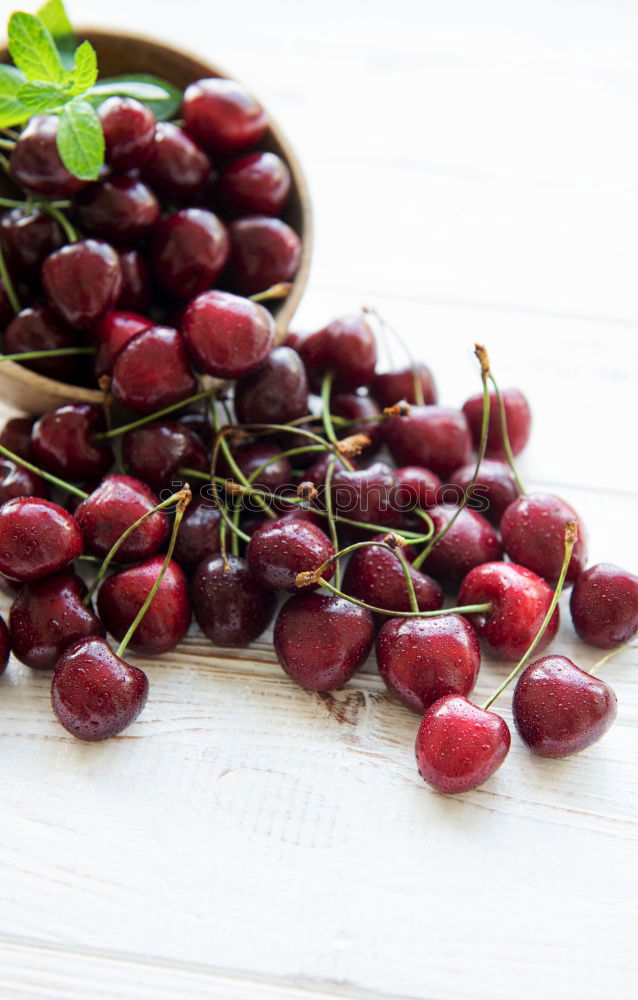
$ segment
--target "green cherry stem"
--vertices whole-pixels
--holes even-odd
[[[265,424],[253,424],[235,425],[232,429],[256,434],[260,432],[273,433],[289,433],[306,438],[316,444],[321,446],[323,450],[330,450],[345,469],[353,470],[353,467],[346,454],[341,451],[342,442],[328,442],[318,434],[293,424]]]
[[[12,309],[15,314],[19,313],[21,309],[20,303],[7,267],[3,251],[0,246],[0,279],[7,295]]]
[[[63,230],[69,243],[77,242],[79,238],[79,234],[63,212],[53,203],[45,201],[41,201],[34,203],[40,208],[56,220]]]
[[[385,336],[389,332],[400,345],[407,357],[412,370],[415,404],[423,406],[425,402],[424,398],[422,385],[415,360],[405,340],[391,324],[389,324],[376,308],[367,308],[363,311],[372,314],[380,325]]]
[[[638,648],[633,639],[628,642],[612,650],[597,661],[588,671],[591,674],[595,674],[601,666],[602,666],[609,660],[617,655],[622,653],[631,649],[638,649]]]
[[[491,604],[487,603],[457,607],[447,608],[431,611],[408,611],[404,612],[377,607],[355,598],[339,590],[327,580],[320,578],[317,582],[321,587],[346,600],[375,614],[381,614],[389,617],[410,618],[431,618],[454,614],[463,615],[489,613],[492,609]]]
[[[526,491],[518,472],[511,446],[507,424],[507,417],[503,397],[500,389],[494,378],[493,374],[489,372],[489,379],[494,389],[497,399],[499,410],[500,425],[504,451],[518,490],[521,495],[525,495]]]
[[[97,440],[110,439],[127,433],[138,428],[172,413],[200,400],[209,398],[214,394],[215,390],[209,389],[193,395],[129,423],[111,429],[105,432],[94,435],[92,440]]]
[[[325,480],[325,494],[326,512],[328,520],[329,534],[335,552],[339,551],[339,543],[337,527],[333,508],[332,487],[332,482],[335,466],[335,459],[334,457],[329,460]],[[341,584],[341,569],[340,562],[337,560],[335,567],[335,581],[338,588]]]
[[[280,282],[261,292],[249,296],[249,299],[254,302],[259,303],[263,301],[276,300],[284,298],[290,293],[292,286],[292,282]]]
[[[220,450],[233,476],[245,487],[250,488],[250,483],[236,462],[226,439],[227,434],[234,433],[239,429],[234,425],[220,426],[213,399],[209,399],[209,404],[211,411],[216,436],[211,459],[210,481],[215,485],[217,466]],[[275,519],[276,515],[262,498],[257,500],[267,517]],[[220,501],[220,513],[226,521],[227,516]],[[228,526],[232,529],[232,521],[228,518]]]
[[[9,450],[5,446],[0,444],[0,454],[4,455],[12,461],[28,469],[46,481],[82,499],[86,499],[89,494],[83,490],[71,484],[36,466],[22,457]]]
[[[337,436],[332,422],[330,410],[331,400],[331,393],[335,375],[334,371],[328,371],[323,378],[321,389],[322,409],[322,418],[325,435],[328,440],[335,445],[337,444]]]
[[[91,347],[68,347],[64,348],[38,350],[9,354],[0,354],[0,363],[9,361],[20,362],[45,358],[51,358],[75,355],[95,355],[95,348]]]

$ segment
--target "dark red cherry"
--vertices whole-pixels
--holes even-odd
[[[277,617],[274,630],[274,643],[276,654],[285,672],[300,686],[310,691],[326,691],[342,687],[348,682],[366,659],[372,647],[375,631],[372,615],[366,610],[358,607],[344,599],[319,593],[305,592],[291,598],[281,609]]]
[[[106,444],[94,441],[93,435],[106,429],[102,410],[96,406],[84,403],[74,403],[63,406],[44,414],[34,426],[32,433],[32,445],[35,462],[47,471],[63,479],[78,482],[100,479],[111,467],[113,460],[111,448]]]
[[[308,385],[304,366],[297,352],[288,347],[277,347],[268,354],[262,366],[256,371],[239,379],[235,387],[234,406],[236,416],[240,423],[271,423],[286,424],[308,413]]]
[[[348,594],[370,605],[392,611],[410,611],[410,601],[403,570],[398,556],[386,548],[374,545],[362,548],[354,552],[347,566],[343,581],[343,590]],[[410,574],[420,611],[428,611],[441,609],[443,602],[443,593],[438,583],[427,575],[410,566]],[[410,561],[414,558],[414,552],[409,549],[403,549],[404,556]],[[379,624],[388,620],[380,617]],[[378,540],[382,540],[383,536],[378,536]]]
[[[227,263],[230,247],[228,233],[222,222],[211,212],[198,208],[187,208],[166,217],[156,226],[151,243],[151,262],[156,281],[163,292],[180,299],[187,300],[212,287]]]
[[[122,277],[119,258],[116,252],[109,244],[93,239],[86,239],[67,245],[51,254],[45,261],[42,268],[42,282],[49,301],[66,323],[76,329],[86,329],[94,325],[105,313],[114,308],[120,294]]]
[[[332,415],[354,422],[349,427],[337,427],[337,437],[344,438],[352,435],[363,434],[370,438],[371,444],[365,450],[366,455],[379,448],[383,438],[382,419],[374,419],[380,415],[380,409],[371,397],[359,395],[355,393],[339,393],[332,396],[330,407]]]
[[[206,412],[191,411],[183,414],[178,417],[178,422],[196,433],[206,447],[211,449],[215,434],[212,424]],[[182,529],[180,527],[180,534]]]
[[[529,439],[531,424],[531,412],[525,396],[518,389],[508,389],[501,391],[505,407],[508,435],[513,454],[518,455],[523,451]],[[506,458],[501,429],[500,414],[497,396],[493,391],[490,395],[490,411],[487,449],[486,454],[491,457]],[[480,441],[483,407],[483,395],[479,394],[467,400],[463,407],[470,429],[475,447],[478,447]]]
[[[144,313],[149,307],[151,300],[151,280],[149,268],[145,258],[139,250],[132,248],[127,248],[118,252],[122,277],[121,291],[117,303],[117,309]]]
[[[498,460],[484,459],[480,467],[477,480],[467,505],[490,520],[493,524],[498,525],[505,510],[519,495],[517,486],[511,470],[507,464]],[[455,502],[460,503],[474,476],[475,463],[469,463],[456,471],[450,480],[450,485],[458,487],[459,492]]]
[[[234,460],[245,477],[250,478],[264,463],[270,462],[264,470],[259,473],[253,482],[255,487],[271,491],[277,491],[292,483],[292,472],[289,459],[281,457],[281,447],[267,442],[260,442],[252,444],[243,444],[234,448],[232,452]],[[221,462],[221,473],[235,479],[226,463]]]
[[[93,365],[96,380],[105,374],[111,375],[115,358],[127,343],[135,336],[152,325],[152,321],[139,314],[125,311],[113,311],[108,313],[103,317],[92,331],[98,346]]]
[[[128,476],[113,474],[105,477],[92,493],[76,507],[75,516],[81,530],[86,550],[91,554],[102,557],[106,555],[121,536],[134,522],[158,505],[159,499],[146,484]],[[162,511],[158,511],[146,518],[119,547],[116,558],[118,562],[136,562],[150,557],[160,549],[166,540],[169,530],[168,516]]]
[[[614,565],[602,563],[591,567],[580,574],[575,581],[570,600],[571,616],[577,633],[584,642],[605,649],[610,649],[628,642],[638,632],[638,577]]]
[[[535,755],[552,758],[561,758],[580,752],[600,740],[616,719],[617,701],[614,691],[602,680],[586,672],[564,656],[550,655],[541,658],[527,666],[521,675],[516,686],[512,703],[515,725],[521,738]]]
[[[265,290],[281,282],[292,281],[297,271],[301,256],[301,243],[299,237],[291,227],[279,219],[256,215],[236,220],[229,225],[230,255],[225,277],[234,291],[244,295],[251,295]]]
[[[105,629],[91,606],[87,607],[82,603],[86,592],[86,585],[71,569],[66,569],[45,579],[25,584],[17,595],[10,612],[9,625],[13,652],[22,663],[37,669],[53,669],[62,652],[73,642],[92,636],[105,636]]]
[[[287,200],[291,184],[290,172],[284,161],[273,152],[255,152],[233,160],[222,169],[216,180],[213,190],[215,202],[222,214],[228,216],[255,215],[276,216],[280,215]]]
[[[189,350],[196,364],[204,372],[223,379],[237,378],[247,375],[261,368],[274,344],[275,329],[272,317],[261,305],[226,292],[208,291],[199,295],[189,303],[184,316],[182,330]]]
[[[72,643],[60,656],[53,676],[51,694],[53,709],[62,726],[74,736],[82,741],[96,741],[116,736],[137,719],[145,705],[148,693],[148,678],[142,670],[127,663],[114,653],[103,638],[88,638]]]
[[[28,279],[38,274],[41,266],[46,257],[64,244],[64,234],[58,223],[51,215],[33,206],[12,208],[0,218],[0,243],[7,259],[7,263],[13,273]]]
[[[156,124],[155,116],[149,107],[131,98],[113,96],[107,99],[98,109],[98,114],[104,135],[105,145],[105,159],[112,169],[125,171],[142,166],[149,158],[153,149]]]
[[[9,633],[7,626],[3,618],[0,615],[0,674],[2,674],[8,664],[11,652],[11,647]]]
[[[405,401],[411,404],[416,404],[415,382],[420,384],[424,405],[437,403],[438,394],[434,378],[429,368],[424,363],[416,363],[412,366],[376,375],[370,386],[370,393],[377,401],[381,408],[390,407],[401,401]]]
[[[8,354],[77,347],[77,339],[73,332],[63,325],[52,310],[46,304],[30,308],[24,309],[14,317],[5,330],[3,345],[4,352]],[[75,382],[78,376],[81,361],[79,356],[66,356],[45,358],[22,362],[25,366],[45,376],[66,382]]]
[[[186,129],[208,150],[215,155],[229,156],[255,146],[265,134],[268,126],[267,116],[262,107],[241,84],[231,80],[219,78],[200,79],[187,87],[184,96],[182,111]]]
[[[157,592],[130,640],[130,649],[140,653],[158,655],[172,650],[185,636],[191,622],[191,610],[187,583],[183,572],[176,562],[170,561]],[[110,634],[119,641],[123,639],[136,617],[161,571],[164,560],[163,555],[156,555],[146,561],[113,574],[102,584],[98,593],[97,606],[100,617]]]
[[[421,715],[438,699],[451,694],[468,696],[474,688],[481,661],[479,642],[473,629],[461,616],[447,615],[430,619],[391,619],[384,624],[376,640],[376,655],[379,671],[388,688],[407,707]]]
[[[142,480],[157,492],[183,483],[185,477],[177,471],[182,467],[193,468],[203,472],[210,466],[206,450],[197,434],[178,422],[166,421],[156,421],[131,431],[124,436],[122,448],[123,459],[126,467],[136,477]]]
[[[342,317],[333,321],[326,327],[301,339],[298,348],[314,387],[318,388],[325,373],[329,371],[335,371],[334,389],[338,392],[349,392],[359,387],[368,385],[373,378],[377,359],[377,349],[375,335],[366,317],[360,313]]]
[[[471,450],[471,438],[465,417],[460,411],[440,406],[429,405],[425,406],[412,406],[409,415],[389,417],[384,424],[385,440],[397,465],[417,465],[430,469],[441,477],[446,477],[469,461]]]
[[[183,337],[177,330],[168,327],[152,326],[133,337],[117,354],[113,367],[111,387],[115,399],[122,405],[140,414],[147,414],[179,402],[197,391],[197,382],[189,361]]]
[[[465,507],[446,534],[434,547],[424,563],[425,569],[446,586],[455,588],[470,570],[483,563],[496,561],[502,558],[502,548],[499,536],[493,526],[481,515]],[[439,506],[428,511],[434,523],[437,534],[445,527],[455,514],[455,508]]]
[[[202,632],[218,646],[246,646],[258,638],[270,623],[275,609],[275,594],[257,581],[245,560],[234,556],[228,556],[229,572],[225,572],[224,562],[221,556],[211,556],[200,563],[196,570],[192,581],[191,594],[195,616]]]
[[[41,477],[22,466],[5,457],[4,455],[0,455],[0,505],[10,499],[23,496],[47,497],[46,487]]]
[[[197,143],[182,129],[168,122],[159,122],[156,127],[154,140],[150,155],[142,169],[142,177],[156,191],[165,197],[182,201],[191,199],[202,191],[208,179],[211,167],[209,159]]]
[[[22,188],[50,199],[63,199],[73,195],[86,185],[86,182],[71,174],[62,163],[57,148],[58,116],[37,115],[31,118],[21,133],[11,155],[11,175]]]
[[[490,562],[476,567],[470,571],[461,584],[457,600],[459,606],[487,603],[491,604],[491,612],[467,615],[468,619],[494,655],[506,659],[518,660],[523,656],[538,632],[551,604],[553,592],[546,582],[530,570],[509,562]],[[538,652],[547,647],[556,635],[561,617],[557,607],[537,647]]]
[[[527,567],[546,579],[551,585],[555,585],[560,574],[564,558],[565,543],[564,530],[567,522],[574,521],[578,524],[578,537],[574,546],[564,585],[569,586],[583,570],[587,560],[587,534],[583,523],[574,509],[562,499],[553,495],[537,493],[522,496],[509,505],[502,517],[500,527],[505,551],[512,561]]]
[[[333,501],[335,511],[347,518],[365,523],[392,526],[398,524],[399,516],[393,501],[396,482],[393,469],[386,462],[376,462],[365,469],[352,470],[335,468],[332,479]]]
[[[435,506],[439,501],[439,495],[442,484],[440,478],[429,469],[418,466],[406,466],[396,470],[395,475],[398,484],[395,493],[395,503],[398,511],[407,511],[417,507],[425,510]]]
[[[22,582],[40,579],[53,573],[69,564],[80,555],[83,549],[82,536],[77,522],[67,511],[46,499],[22,497],[8,500],[0,508],[0,572],[9,579]]]
[[[83,190],[74,200],[74,215],[80,227],[87,235],[106,240],[115,244],[126,244],[138,241],[144,237],[157,222],[160,212],[159,202],[151,189],[139,179],[130,176],[113,174]]]
[[[0,444],[14,453],[25,459],[30,459],[32,453],[31,442],[31,434],[32,428],[35,422],[35,418],[31,417],[15,417],[8,420],[0,432]]]
[[[330,464],[334,461],[334,470],[333,474],[340,469],[347,470],[346,461],[343,457],[335,456],[333,452],[326,451],[310,466],[304,474],[304,479],[314,484],[318,487],[324,484]],[[356,472],[359,468],[358,463],[355,459],[348,459],[349,463]],[[313,443],[308,439],[305,439],[305,445]],[[298,463],[298,457],[295,456],[294,461]],[[317,431],[316,426],[313,430]],[[309,453],[313,455],[316,453]]]
[[[334,555],[334,549],[327,535],[312,523],[293,518],[264,522],[253,533],[246,551],[246,558],[254,576],[265,586],[294,593],[298,590],[296,583],[297,574],[304,571],[315,571]],[[321,574],[324,579],[331,580],[335,566],[332,564]]]
[[[509,752],[511,737],[506,722],[497,714],[478,707],[459,694],[450,694],[433,703],[424,715],[416,740],[416,756],[419,773],[426,783],[439,792],[453,794],[465,792],[478,787],[488,780],[500,766]]]
[[[202,560],[220,552],[220,535],[221,515],[211,496],[196,496],[186,509],[181,523],[174,551],[174,559],[187,573],[191,573]]]

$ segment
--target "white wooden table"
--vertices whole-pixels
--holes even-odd
[[[412,748],[418,721],[387,698],[372,666],[332,698],[306,694],[284,679],[266,639],[250,650],[222,656],[195,634],[175,654],[146,667],[152,694],[141,720],[119,739],[89,747],[72,741],[51,718],[48,679],[13,662],[0,685],[0,997],[24,1000],[201,1000],[318,1000],[325,997],[409,1000],[580,1000],[636,997],[638,657],[619,657],[604,672],[620,696],[619,721],[601,744],[567,762],[532,759],[515,737],[507,764],[484,788],[453,800],[434,794],[417,777]],[[471,344],[485,341],[501,383],[523,387],[534,408],[534,432],[521,469],[529,485],[556,490],[578,508],[591,530],[591,562],[607,560],[636,569],[636,379],[638,324],[638,7],[633,0],[483,0],[324,0],[320,2],[168,0],[76,0],[74,20],[142,30],[202,52],[248,81],[292,136],[309,174],[317,217],[316,255],[311,284],[297,319],[308,329],[363,303],[377,305],[435,370],[443,399],[456,406],[478,388]],[[554,648],[590,665],[596,654],[576,644],[568,612]],[[504,670],[486,659],[476,696],[485,696]],[[498,704],[509,721],[509,698]]]

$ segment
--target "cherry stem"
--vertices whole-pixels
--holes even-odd
[[[92,440],[98,440],[109,439],[129,432],[172,413],[200,400],[211,397],[216,390],[209,389],[193,395],[129,423],[118,427],[113,428],[105,432],[94,435]]]
[[[82,499],[86,499],[89,494],[78,487],[66,482],[50,473],[36,466],[22,457],[9,450],[5,446],[0,444],[0,454],[4,455],[12,461],[26,468],[43,479]]]
[[[521,495],[525,495],[526,491],[518,472],[511,446],[507,424],[507,419],[505,405],[501,391],[495,380],[493,375],[490,370],[489,375],[489,379],[494,389],[497,399],[499,410],[501,433],[504,451],[518,490]]]
[[[121,642],[116,652],[117,657],[122,657],[136,630],[160,587],[164,575],[171,561],[179,529],[185,509],[193,498],[188,484],[185,484],[179,495],[178,504],[172,531],[171,537],[165,558],[159,573],[147,597],[138,612],[135,618]]]
[[[340,451],[340,442],[326,442],[326,440],[317,434],[304,428],[293,425],[279,424],[245,424],[243,425],[234,425],[232,429],[236,430],[249,431],[252,433],[263,431],[270,433],[289,433],[307,438],[317,444],[322,446],[323,450],[331,450],[343,467],[353,471],[353,467],[347,456]]]
[[[0,354],[0,363],[8,361],[19,362],[44,358],[51,358],[68,356],[73,355],[95,355],[95,348],[89,347],[68,347],[65,348],[38,350],[9,354]]]
[[[15,148],[16,142],[13,140],[4,137],[0,139],[0,148],[5,149],[11,151]]]
[[[12,309],[15,314],[19,313],[21,309],[20,303],[7,267],[3,251],[0,246],[0,279],[7,295]]]
[[[411,611],[415,613],[419,612],[418,603],[409,566],[399,544],[399,538],[394,533],[390,533],[385,537],[397,540],[393,543],[386,541],[376,541],[372,540],[354,543],[336,552],[317,569],[311,572],[302,572],[297,575],[298,586],[305,586],[312,582],[316,582],[331,565],[338,567],[341,559],[346,556],[361,549],[374,546],[386,549],[396,555],[400,562],[405,580],[409,598]],[[337,587],[341,586],[337,582]]]
[[[232,473],[244,487],[250,488],[250,484],[247,478],[239,467],[233,456],[226,438],[227,434],[236,432],[238,428],[233,425],[220,426],[218,417],[213,400],[209,400],[213,423],[216,434],[211,460],[210,480],[215,486],[216,480],[216,470],[220,449]],[[217,491],[215,488],[215,498],[219,504],[220,514],[232,530],[233,525],[217,495]],[[267,517],[274,520],[276,516],[264,500],[258,498],[258,502]]]
[[[327,439],[335,445],[337,444],[337,436],[332,422],[330,410],[332,387],[335,375],[334,371],[328,371],[323,378],[321,389],[322,409],[322,418],[324,430]]]
[[[421,406],[425,403],[423,392],[423,388],[415,360],[405,340],[391,324],[389,324],[376,308],[365,308],[364,311],[374,315],[381,327],[385,335],[386,330],[393,336],[405,353],[412,369],[415,404]]]
[[[335,459],[333,456],[329,461],[325,479],[325,499],[330,538],[335,552],[339,551],[339,543],[338,534],[333,507],[332,488],[332,482],[335,466]],[[341,567],[338,559],[335,566],[335,580],[338,588],[341,584]]]
[[[638,646],[634,644],[633,639],[628,642],[612,650],[597,661],[589,670],[589,674],[595,674],[602,665],[612,658],[619,654],[631,649],[638,649]]]
[[[512,671],[482,706],[485,711],[490,707],[509,685],[521,673],[543,636],[552,618],[562,591],[569,565],[573,548],[578,536],[577,522],[566,522],[565,529],[565,550],[562,568],[550,605],[543,621],[535,637],[526,652]]]
[[[249,296],[250,300],[257,303],[264,301],[286,298],[292,287],[292,282],[280,282],[261,292]]]
[[[53,203],[45,201],[35,202],[39,207],[57,221],[63,230],[69,243],[77,242],[79,237],[78,233],[69,221],[65,214]]]
[[[453,614],[464,615],[489,613],[492,609],[492,605],[488,603],[448,608],[431,611],[409,611],[405,612],[382,608],[370,605],[339,590],[324,578],[320,578],[317,582],[321,587],[346,600],[373,613],[391,617],[408,618],[433,618]]]

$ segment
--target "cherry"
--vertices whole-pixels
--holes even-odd
[[[207,449],[211,449],[214,438],[214,430],[210,420],[206,413],[193,411],[185,413],[178,418],[178,422],[195,432]]]
[[[115,358],[126,344],[135,336],[152,325],[151,320],[137,313],[119,310],[107,313],[94,328],[93,333],[98,346],[93,366],[94,374],[97,381],[104,374],[111,375]]]
[[[531,426],[531,413],[528,402],[522,393],[516,389],[507,389],[502,391],[509,440],[513,455],[518,455],[523,451],[529,439]],[[486,454],[491,457],[505,458],[506,454],[502,434],[500,413],[497,394],[493,391],[490,395],[490,411],[488,436]],[[483,395],[479,394],[467,400],[463,408],[471,432],[474,445],[478,448],[480,439],[483,410]]]
[[[471,449],[471,435],[464,415],[456,410],[434,405],[413,406],[407,416],[390,416],[384,424],[385,439],[392,456],[398,465],[417,465],[430,469],[439,476],[446,477],[469,461]]]
[[[87,591],[84,583],[71,569],[66,569],[44,579],[25,584],[21,589],[10,610],[9,626],[13,652],[22,663],[37,669],[52,669],[62,653],[72,642],[92,636],[105,636],[105,628],[90,606],[84,606],[83,599]]]
[[[39,115],[31,118],[21,133],[11,155],[11,173],[18,184],[28,191],[50,198],[68,198],[85,186],[86,182],[71,174],[62,163],[57,148],[58,117],[54,116]]]
[[[244,444],[236,447],[233,451],[233,457],[242,474],[248,479],[266,462],[271,462],[263,471],[258,474],[252,484],[257,488],[274,492],[279,491],[291,484],[292,476],[291,466],[288,458],[282,457],[280,447],[271,443],[261,442],[252,444]],[[226,463],[222,461],[221,468],[223,474],[233,478],[232,472]],[[277,461],[269,461],[276,458]]]
[[[366,610],[358,607],[344,599],[320,593],[306,592],[290,598],[277,615],[274,631],[274,648],[284,670],[299,686],[312,691],[327,691],[344,686],[364,662],[371,650],[375,631],[372,615]]]
[[[53,676],[51,693],[53,709],[62,726],[77,738],[86,741],[97,741],[117,735],[135,720],[144,708],[148,693],[148,680],[143,671],[127,663],[112,651],[103,638],[89,638],[75,641],[64,651],[59,659]]]
[[[291,184],[290,172],[284,161],[273,152],[254,152],[231,161],[221,171],[217,178],[213,189],[216,202],[222,214],[233,216],[255,214],[269,216],[276,216],[280,215],[287,200]]]
[[[555,655],[543,657],[526,667],[519,679],[513,697],[513,710],[515,725],[522,739],[536,755],[551,758],[565,757],[580,752],[598,741],[608,730],[616,717],[617,701],[615,693],[605,682],[581,669],[567,657]]]
[[[475,486],[470,495],[468,503],[472,509],[479,511],[495,525],[499,524],[505,510],[519,495],[516,482],[509,466],[499,460],[485,459],[481,464]],[[462,497],[474,479],[475,464],[469,463],[456,471],[450,480],[450,485],[458,487]]]
[[[192,581],[191,594],[195,616],[202,632],[218,646],[245,646],[257,639],[271,622],[275,606],[275,594],[257,581],[245,560],[234,556],[228,556],[228,573],[222,556],[211,556],[200,563],[196,570]]]
[[[51,215],[32,206],[12,208],[0,218],[0,243],[7,259],[7,263],[12,272],[28,279],[37,275],[45,258],[64,244],[64,234],[58,223]]]
[[[44,304],[33,308],[24,309],[14,317],[5,330],[3,344],[4,352],[8,354],[77,347],[77,339],[69,329],[64,327],[50,308]],[[27,367],[45,376],[67,382],[72,382],[77,379],[80,367],[78,356],[69,355],[29,360],[22,362]]]
[[[297,271],[301,256],[301,241],[293,229],[281,220],[265,216],[256,215],[236,220],[229,225],[230,255],[225,276],[233,290],[244,295],[251,295],[265,290],[279,283],[291,281]]]
[[[18,464],[0,454],[0,505],[8,500],[17,497],[25,496],[46,497],[47,493],[45,485],[41,477],[25,467]]]
[[[23,582],[40,579],[61,569],[78,557],[83,549],[81,532],[76,521],[66,510],[47,500],[39,498],[19,497],[8,501],[0,507],[0,572],[11,580]]]
[[[237,418],[240,423],[269,423],[286,424],[308,413],[308,385],[304,366],[297,352],[285,345],[274,349],[268,354],[262,367],[258,370],[238,380],[235,388],[234,407]]]
[[[353,470],[335,468],[332,479],[333,499],[335,511],[349,519],[369,523],[392,526],[397,524],[399,516],[394,504],[393,499],[396,482],[393,469],[386,462],[376,462],[365,469]]]
[[[223,379],[237,378],[247,375],[261,368],[274,344],[275,330],[272,317],[265,308],[258,304],[226,292],[208,291],[199,295],[189,303],[184,316],[182,330],[189,350],[195,362],[202,371]]]
[[[174,552],[175,561],[186,571],[191,573],[201,561],[220,552],[220,535],[221,515],[211,499],[204,496],[194,498],[186,510],[181,525]]]
[[[395,492],[395,503],[398,510],[405,511],[416,507],[426,510],[437,505],[440,490],[442,485],[440,478],[429,469],[418,466],[406,466],[396,470],[395,474],[398,486]]]
[[[317,486],[324,485],[329,467],[333,461],[335,462],[334,469],[334,473],[341,468],[346,469],[345,459],[339,456],[335,456],[333,452],[326,451],[310,466],[304,476],[304,479],[315,484]],[[353,459],[348,459],[354,471],[358,470],[358,463]],[[305,445],[309,443],[309,439],[300,439]],[[301,456],[297,456],[294,461],[298,461]]]
[[[331,414],[351,421],[359,421],[346,428],[337,428],[339,438],[360,434],[365,434],[370,440],[371,444],[366,449],[366,455],[380,447],[383,435],[382,420],[370,419],[380,416],[380,409],[371,397],[359,395],[354,393],[339,393],[332,396],[330,404]]]
[[[120,293],[117,303],[117,308],[121,310],[130,310],[144,313],[151,303],[151,283],[150,272],[145,258],[139,250],[134,248],[127,248],[118,252],[122,277],[122,284]]]
[[[424,565],[428,572],[447,586],[456,587],[471,569],[481,564],[501,559],[502,555],[502,547],[498,534],[491,524],[481,515],[467,508],[463,508],[443,538],[435,544],[425,561]],[[440,506],[427,511],[435,525],[435,534],[441,532],[453,518],[456,512],[455,508]]]
[[[76,329],[86,329],[92,326],[106,313],[114,307],[120,293],[122,278],[119,257],[109,244],[93,239],[88,239],[67,245],[47,257],[42,268],[42,282],[49,301],[67,324]]]
[[[582,572],[576,579],[570,599],[571,614],[575,629],[583,642],[605,649],[610,649],[627,642],[638,632],[638,577],[612,564],[598,564]]]
[[[377,349],[375,335],[368,321],[363,314],[345,316],[333,321],[326,327],[301,339],[298,345],[298,350],[309,374],[314,387],[318,387],[325,372],[335,371],[334,390],[338,392],[350,392],[359,387],[368,385],[373,380],[377,358]]]
[[[166,217],[156,226],[151,243],[151,259],[154,275],[161,288],[171,295],[181,299],[189,299],[213,286],[226,264],[229,256],[230,245],[227,231],[221,221],[211,212],[198,208],[187,208]]]
[[[109,446],[93,441],[93,435],[104,430],[105,424],[102,410],[96,406],[84,403],[71,403],[46,413],[34,425],[32,433],[32,445],[35,461],[45,470],[63,479],[78,482],[99,479],[110,469],[114,456]]]
[[[252,535],[246,551],[246,557],[254,577],[265,586],[294,593],[297,591],[296,578],[298,573],[317,570],[336,553],[326,534],[312,523],[296,518],[283,519],[260,524]],[[331,579],[335,566],[332,564],[321,573],[323,579]]]
[[[190,365],[182,335],[176,330],[169,327],[152,326],[135,335],[119,352],[114,361],[111,388],[115,399],[122,405],[140,414],[148,414],[185,399],[197,391],[197,381]]]
[[[556,583],[562,566],[564,527],[568,521],[576,521],[578,528],[578,538],[574,547],[565,582],[571,584],[584,568],[587,558],[587,537],[583,523],[572,507],[560,498],[552,495],[538,493],[523,495],[509,505],[502,517],[500,527],[505,550],[512,561],[527,567],[546,579],[552,585]]]
[[[86,550],[96,556],[105,557],[128,527],[159,504],[158,498],[146,484],[134,478],[118,474],[107,475],[96,488],[76,509],[75,516],[81,530]],[[118,562],[136,562],[150,557],[160,549],[166,540],[169,530],[169,521],[164,511],[158,511],[148,517],[122,542],[117,552]]]
[[[484,783],[498,769],[509,752],[511,737],[506,722],[497,714],[478,707],[459,694],[450,694],[433,703],[423,717],[416,740],[416,757],[420,776],[435,790],[450,794],[466,792]]]
[[[11,650],[9,632],[6,624],[3,618],[0,615],[0,675],[4,672],[9,661]]]
[[[410,611],[410,600],[402,566],[397,555],[384,546],[371,545],[354,551],[344,574],[343,589],[345,593],[373,606],[391,611]],[[428,611],[441,609],[443,602],[443,593],[438,583],[427,575],[410,566],[409,571],[414,588],[419,611]],[[410,561],[415,557],[411,549],[402,549],[404,556]],[[377,536],[375,540],[383,541],[383,536]]]
[[[150,156],[142,168],[142,177],[155,190],[163,196],[181,201],[191,199],[203,189],[208,179],[211,167],[209,159],[197,143],[179,127],[168,122],[159,122],[156,127],[154,140]]]
[[[470,571],[461,584],[457,600],[460,606],[490,602],[492,609],[488,615],[471,614],[467,616],[482,640],[487,644],[494,655],[507,659],[520,659],[538,632],[552,601],[552,590],[543,579],[524,567],[505,562],[490,562],[476,567]],[[559,624],[559,609],[557,606],[537,647],[540,651],[550,644],[556,634]]]
[[[191,611],[186,578],[177,563],[170,561],[160,584],[159,588],[129,643],[131,649],[144,654],[160,654],[172,650],[186,636],[191,620]],[[113,574],[100,587],[97,603],[99,615],[110,634],[119,641],[123,639],[139,612],[162,568],[164,557],[157,555],[139,564]]]
[[[420,386],[424,404],[436,404],[438,395],[433,376],[429,368],[424,363],[416,363],[412,366],[376,375],[371,384],[370,389],[371,394],[377,401],[382,408],[390,407],[403,400],[410,404],[416,404],[415,379]]]
[[[142,480],[157,492],[169,487],[174,480],[183,481],[184,476],[178,476],[178,468],[185,467],[204,471],[209,464],[206,450],[199,437],[192,431],[180,423],[169,421],[157,421],[128,432],[123,438],[122,453],[124,462],[128,470],[136,477]]]
[[[229,156],[254,146],[263,138],[268,126],[267,117],[262,107],[246,90],[241,84],[231,80],[219,78],[201,79],[187,87],[184,95],[182,111],[186,128],[207,150],[217,155]]]
[[[156,125],[156,119],[151,109],[134,99],[114,96],[106,100],[97,110],[104,135],[106,162],[115,170],[125,171],[142,166],[149,158],[153,149]]]
[[[74,200],[74,215],[81,228],[87,235],[107,240],[115,244],[125,244],[138,241],[144,237],[157,222],[160,212],[159,202],[150,188],[140,180],[131,176],[114,174],[84,189]]]
[[[430,619],[391,619],[384,624],[376,640],[376,655],[379,671],[389,690],[411,710],[422,715],[438,699],[451,694],[467,696],[473,689],[477,678],[481,660],[479,643],[473,628],[459,615],[447,615]]]
[[[15,417],[8,420],[0,433],[0,444],[14,453],[28,460],[31,456],[32,452],[31,441],[31,434],[32,428],[35,422],[35,418],[31,417]]]

